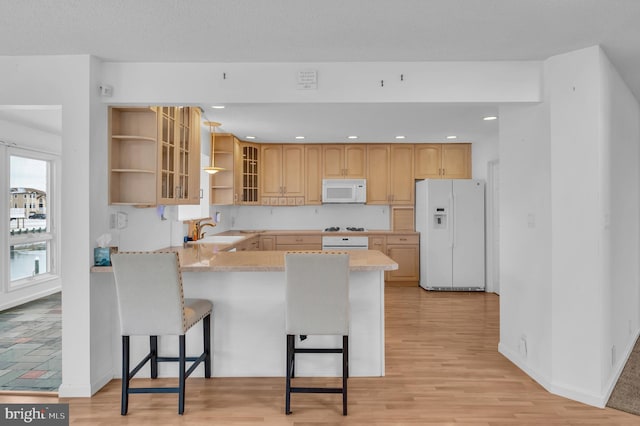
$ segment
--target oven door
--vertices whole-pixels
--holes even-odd
[[[368,237],[356,237],[324,236],[322,239],[322,250],[368,250]]]

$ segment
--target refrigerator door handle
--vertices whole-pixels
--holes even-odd
[[[454,248],[455,244],[455,223],[454,219],[455,207],[455,201],[454,194],[451,192],[449,195],[449,216],[448,220],[449,228],[449,248]]]

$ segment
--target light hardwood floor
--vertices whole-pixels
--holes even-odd
[[[497,352],[499,333],[499,297],[494,294],[480,293],[442,293],[428,292],[416,287],[393,287],[386,291],[386,376],[382,378],[351,378],[349,382],[349,416],[341,416],[340,395],[296,394],[292,396],[292,415],[284,416],[284,378],[188,378],[185,415],[177,415],[177,395],[131,395],[129,416],[121,417],[119,413],[120,380],[114,380],[92,398],[58,399],[54,397],[0,395],[0,402],[69,402],[71,425],[190,425],[210,424],[225,425],[433,425],[438,424],[495,425],[639,425],[640,418],[617,410],[594,408],[550,394]],[[160,378],[170,386],[176,382]]]

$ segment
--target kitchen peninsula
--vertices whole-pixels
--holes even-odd
[[[195,244],[164,249],[179,252],[185,297],[210,299],[214,304],[212,329],[213,377],[252,377],[285,376],[285,310],[284,251],[249,251],[229,252],[230,245],[206,244]],[[384,271],[397,269],[397,263],[377,250],[350,251],[350,376],[383,376],[385,372],[384,343]],[[296,373],[300,376],[339,376],[341,372],[339,360],[332,353],[312,356],[301,356],[296,365]],[[310,336],[305,341],[297,343],[299,347],[321,347],[338,346],[338,336]],[[201,327],[200,323],[187,333],[187,353],[199,351]],[[132,339],[132,359],[144,357],[148,339],[142,338]],[[160,350],[171,355],[177,346],[172,337],[160,339]],[[177,376],[177,366],[161,363],[159,374],[166,377]],[[119,350],[120,340],[118,324],[114,324],[112,345]],[[111,268],[93,268],[93,272],[108,272]],[[121,367],[114,364],[114,376],[118,376]],[[193,374],[202,377],[201,366]]]

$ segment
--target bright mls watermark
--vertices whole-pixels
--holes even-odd
[[[56,426],[69,426],[69,404],[0,404],[0,425],[21,425]]]

